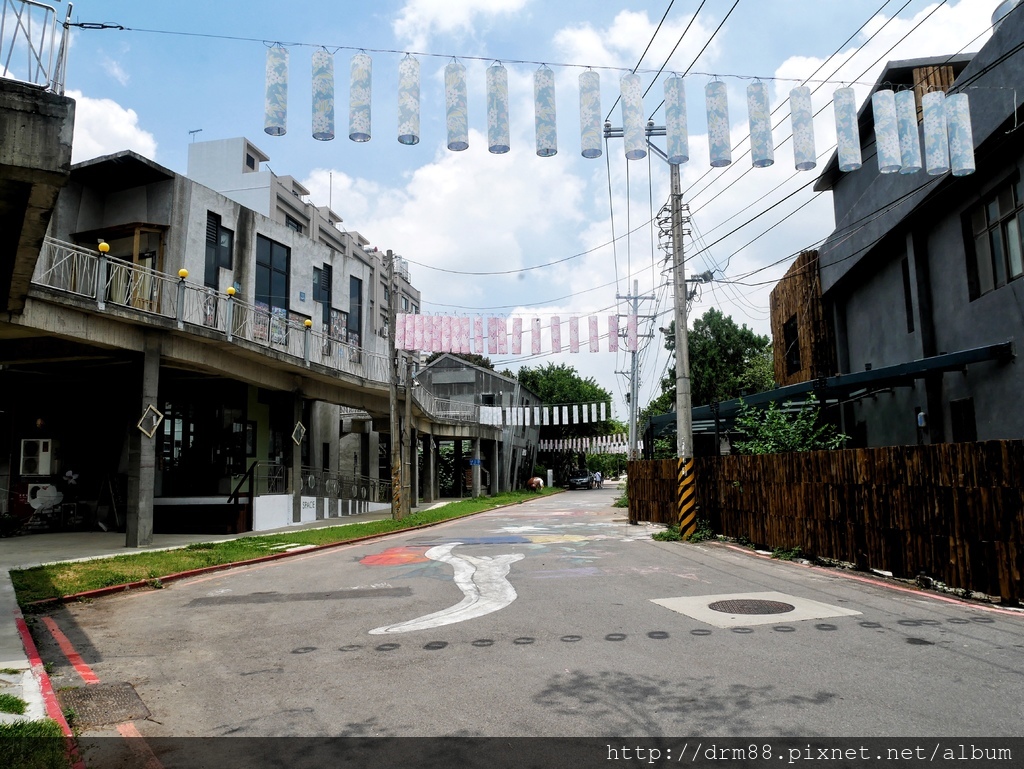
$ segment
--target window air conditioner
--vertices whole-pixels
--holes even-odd
[[[25,476],[51,475],[52,443],[50,439],[23,439],[21,445],[21,452],[20,475]]]

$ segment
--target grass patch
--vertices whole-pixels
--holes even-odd
[[[160,579],[169,575],[190,570],[239,562],[282,552],[282,546],[302,546],[334,544],[368,536],[399,531],[417,526],[455,519],[501,506],[520,503],[537,497],[537,492],[523,490],[504,493],[493,497],[462,500],[433,509],[417,512],[399,521],[389,519],[295,531],[281,534],[244,536],[231,541],[199,543],[172,550],[128,554],[80,562],[53,564],[9,572],[19,603],[26,610],[32,602],[72,595],[82,592],[139,581],[148,581],[151,587],[161,586]],[[543,489],[542,494],[559,493],[559,489]]]
[[[26,707],[25,701],[16,696],[4,693],[0,693],[0,712],[21,715],[25,713]]]
[[[696,527],[695,531],[688,541],[695,543],[717,538],[712,528],[710,522],[705,519],[698,519],[696,523]]]
[[[677,524],[670,525],[665,529],[657,532],[652,535],[652,539],[659,541],[681,541],[682,537]]]
[[[18,675],[24,672],[20,669],[16,668],[0,668],[0,674],[5,675]]]
[[[777,559],[791,561],[802,556],[802,549],[798,546],[790,548],[784,548],[778,547],[773,549],[772,552],[771,557]]]
[[[620,508],[628,508],[629,504],[628,499],[628,493],[625,489],[622,494],[614,500],[613,507]]]
[[[70,765],[67,753],[67,743],[60,726],[54,721],[46,719],[37,721],[25,721],[8,724],[0,724],[0,766],[24,769],[68,769]]]

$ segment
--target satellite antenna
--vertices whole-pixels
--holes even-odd
[[[198,129],[193,129],[188,131],[191,137],[193,144],[195,140],[195,135],[203,130],[202,128]]]

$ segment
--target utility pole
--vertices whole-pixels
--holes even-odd
[[[411,462],[414,455],[412,444],[412,404],[413,382],[413,362],[410,356],[406,358],[405,405],[405,418],[402,433],[402,459],[403,475],[402,482],[403,486],[402,507],[401,515],[403,518],[411,514],[411,506],[413,490],[412,485],[413,476]]]
[[[388,342],[390,370],[389,375],[391,465],[392,518],[396,520],[401,518],[402,506],[401,461],[400,448],[401,428],[399,423],[397,387],[399,375],[399,365],[398,352],[395,347],[395,336],[397,313],[397,295],[395,283],[395,256],[389,248],[386,253],[387,283],[389,295],[388,300],[388,321],[389,329]]]
[[[628,435],[629,459],[634,460],[638,458],[637,412],[638,408],[637,403],[639,385],[638,350],[632,350],[631,357],[629,403],[629,430]],[[632,313],[639,320],[639,301],[644,300],[652,300],[656,298],[652,295],[648,296],[639,296],[638,280],[634,280],[632,294],[625,296],[617,295],[616,299],[625,299],[632,302]]]
[[[677,458],[693,458],[691,378],[688,349],[687,291],[685,273],[683,231],[683,209],[679,165],[670,164],[672,240],[675,305],[674,310],[675,330],[676,422],[676,440]]]

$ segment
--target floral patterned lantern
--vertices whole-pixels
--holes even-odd
[[[419,61],[410,55],[406,55],[399,63],[398,72],[399,77],[398,90],[398,142],[407,145],[415,145],[420,141],[420,68]]]
[[[510,149],[510,135],[508,81],[507,70],[498,62],[486,69],[488,144],[488,151],[495,154],[507,153]]]
[[[556,105],[555,96],[555,83],[553,71],[546,66],[542,66],[535,72],[534,79],[535,113],[536,143],[536,154],[541,157],[551,157],[557,153]]]
[[[953,176],[964,176],[972,173],[976,170],[974,152],[973,134],[971,124],[969,103],[967,94],[960,93],[947,96],[945,102],[951,168]]]
[[[916,173],[922,169],[922,162],[920,138],[915,93],[911,90],[904,90],[895,94],[895,100],[901,156],[901,174]]]
[[[372,59],[366,54],[361,52],[354,55],[351,60],[350,77],[350,121],[349,138],[356,142],[365,142],[371,139],[371,103],[372,81]]]
[[[673,76],[665,80],[664,87],[666,114],[666,135],[668,162],[677,165],[689,161],[687,118],[684,82],[683,77]]]
[[[801,86],[790,90],[790,113],[793,137],[795,169],[799,171],[813,170],[816,166],[816,153],[813,120],[813,113],[810,87]]]
[[[598,73],[589,70],[582,73],[579,77],[579,89],[581,137],[581,154],[584,158],[592,159],[601,157],[602,153],[601,140],[600,77]]]
[[[924,151],[926,171],[930,175],[942,175],[950,170],[948,133],[946,121],[945,93],[941,91],[933,91],[924,95],[922,99],[924,134]]]
[[[288,77],[288,50],[281,46],[275,46],[267,49],[266,66],[265,123],[265,132],[272,136],[283,136],[286,132]]]
[[[335,136],[335,119],[334,98],[335,94],[334,75],[334,57],[324,49],[313,52],[312,59],[312,135],[314,139],[325,141],[333,140]]]
[[[771,115],[767,87],[762,81],[756,81],[747,86],[747,96],[752,164],[754,168],[764,168],[774,164],[774,153],[772,136]]]
[[[724,167],[731,164],[731,151],[727,93],[726,83],[717,80],[708,83],[705,90],[710,157],[710,166],[715,167]]]
[[[895,96],[894,92],[888,89],[882,89],[872,94],[872,109],[874,124],[876,150],[879,172],[883,174],[895,173],[901,170],[902,164]]]
[[[843,87],[835,90],[833,97],[833,102],[836,126],[839,166],[839,171],[846,172],[857,170],[862,167],[862,160],[857,112],[854,90],[850,87]]]
[[[450,151],[462,151],[468,149],[468,101],[466,79],[466,67],[456,60],[452,60],[445,69],[446,120],[448,137],[447,147]]]
[[[625,152],[626,158],[630,160],[642,159],[647,156],[640,77],[632,73],[628,73],[621,78],[620,83]]]

